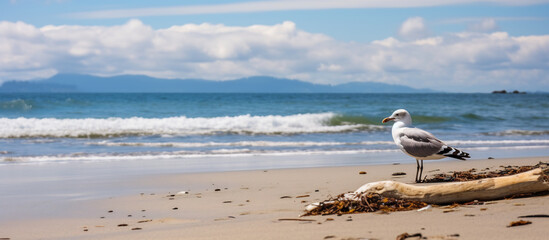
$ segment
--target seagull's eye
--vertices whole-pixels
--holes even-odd
[[[399,114],[396,114],[396,116],[399,116]]]

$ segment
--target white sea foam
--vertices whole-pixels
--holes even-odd
[[[101,137],[135,135],[152,135],[175,136],[228,133],[245,134],[286,134],[352,131],[365,128],[378,129],[383,127],[360,124],[341,125],[331,126],[328,121],[337,115],[333,113],[318,113],[316,114],[301,114],[285,116],[276,115],[260,116],[245,115],[207,118],[190,118],[186,116],[165,118],[143,118],[139,117],[125,118],[111,118],[101,119],[97,118],[75,119],[40,118],[0,118],[0,138],[54,137]]]
[[[530,140],[461,140],[445,141],[446,144],[451,145],[463,145],[467,144],[468,145],[502,145],[523,144],[549,144],[549,139],[534,139]]]
[[[116,147],[163,147],[186,148],[217,147],[315,147],[336,146],[385,145],[394,146],[394,141],[372,141],[350,142],[331,142],[325,141],[321,142],[313,141],[247,141],[225,142],[121,142],[101,141],[99,142],[90,142],[89,145],[94,145]],[[445,141],[449,145],[503,145],[526,144],[549,144],[549,139],[536,139],[532,140],[459,140]]]
[[[513,146],[495,147],[476,147],[468,148],[468,150],[498,150],[496,149],[503,150],[512,150],[510,149],[517,150],[538,149],[540,149],[549,148],[549,146],[545,145],[535,145],[533,146]]]
[[[523,130],[513,129],[511,130],[507,130],[499,132],[494,132],[484,133],[484,135],[493,136],[511,136],[515,135],[530,136],[549,135],[549,130],[533,131],[535,130]]]
[[[184,151],[162,152],[143,152],[121,153],[80,153],[34,156],[0,157],[0,163],[13,162],[27,164],[56,163],[81,162],[110,161],[144,160],[167,159],[199,158],[210,157],[236,157],[259,156],[292,156],[315,155],[332,155],[355,154],[390,153],[396,153],[401,151],[397,149],[334,149],[312,150],[293,150],[289,149],[281,150],[249,149],[248,148],[234,149],[225,149],[224,148],[206,151]],[[467,148],[467,150],[485,151],[494,150],[517,150],[540,149],[548,149],[549,145],[520,145],[516,146],[479,146]]]
[[[32,164],[41,163],[55,163],[78,162],[113,161],[136,160],[172,159],[189,158],[218,157],[235,157],[258,156],[289,156],[312,155],[337,154],[363,154],[372,153],[395,152],[400,151],[395,149],[373,149],[369,150],[365,149],[357,150],[308,150],[304,151],[298,150],[297,151],[291,150],[276,151],[264,150],[236,149],[218,149],[210,151],[186,151],[164,152],[128,153],[113,153],[91,154],[60,154],[54,155],[32,156],[0,157],[0,162],[28,163]]]
[[[117,142],[101,141],[99,142],[90,142],[89,145],[94,145],[118,147],[122,146],[135,147],[164,147],[187,148],[214,147],[311,147],[334,146],[344,146],[367,145],[393,145],[394,141],[374,141],[352,142],[326,142],[304,141],[248,141],[226,142]]]

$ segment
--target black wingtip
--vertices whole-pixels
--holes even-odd
[[[454,158],[460,160],[466,161],[467,159],[465,158],[470,158],[470,156],[468,155],[464,156],[454,155],[445,155],[443,156]]]

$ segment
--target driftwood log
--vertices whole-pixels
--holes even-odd
[[[352,193],[344,194],[340,201],[358,201],[364,196],[368,194],[378,194],[383,197],[417,201],[433,204],[447,204],[463,202],[467,202],[475,200],[495,200],[514,195],[549,191],[549,177],[543,174],[542,169],[539,168],[514,175],[463,182],[457,182],[429,185],[415,185],[402,183],[394,181],[383,181],[368,183],[364,185]],[[322,204],[329,203],[329,201],[321,203],[313,203],[306,207],[308,211],[314,209]]]

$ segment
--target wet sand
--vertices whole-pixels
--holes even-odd
[[[409,183],[413,182],[416,164],[388,165],[267,170],[240,171],[211,173],[160,174],[141,176],[127,176],[120,179],[107,179],[100,183],[106,193],[94,198],[62,200],[54,199],[30,206],[23,200],[0,219],[0,238],[19,239],[393,239],[405,232],[411,234],[420,233],[428,239],[546,239],[549,234],[549,218],[521,218],[533,222],[527,226],[507,227],[510,222],[520,220],[519,215],[549,214],[549,196],[542,196],[492,201],[484,205],[462,206],[451,209],[436,207],[426,211],[397,212],[388,214],[371,213],[301,217],[307,204],[324,200],[356,189],[364,183],[390,179]],[[424,174],[487,168],[495,169],[503,165],[532,165],[540,161],[549,162],[549,157],[455,161],[425,161]],[[406,172],[405,176],[391,176],[395,172]],[[132,193],[132,189],[141,189]],[[17,211],[23,212],[19,217]],[[359,174],[362,170],[367,174]]]

